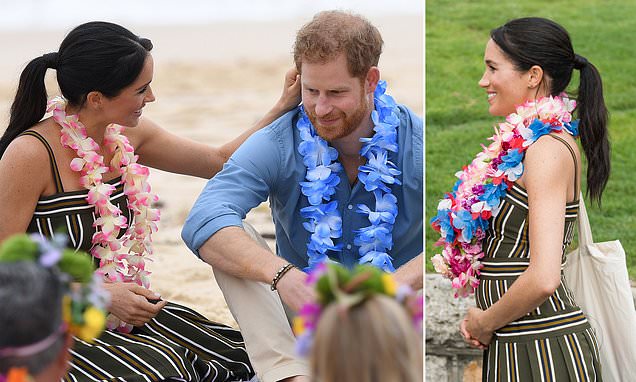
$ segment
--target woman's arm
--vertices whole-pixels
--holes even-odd
[[[40,196],[50,191],[46,187],[53,187],[53,178],[48,155],[44,146],[36,138],[29,136],[23,136],[15,139],[9,146],[0,160],[0,244],[9,237],[16,234],[25,233],[33,216],[37,202]],[[165,305],[164,301],[153,304],[146,300],[158,297],[151,291],[131,283],[110,283],[105,286],[111,296],[110,311],[125,321],[138,326],[147,322],[159,312]]]
[[[10,144],[0,160],[0,243],[12,235],[26,232],[33,215],[39,197],[44,193],[47,186],[53,182],[49,161],[46,149],[36,138],[29,136],[23,136],[17,138]]]
[[[0,160],[0,244],[9,237],[16,234],[25,233],[33,216],[38,200],[53,183],[49,158],[46,150],[42,143],[32,136],[23,136],[15,139],[9,146]],[[108,284],[106,288],[111,295],[111,302],[110,311],[125,321],[135,325],[142,325],[153,317],[165,306],[165,302],[161,301],[155,304],[149,303],[147,299],[156,297],[152,291],[133,284],[117,283]]]
[[[150,120],[142,119],[137,127],[126,129],[126,133],[135,147],[141,163],[156,168],[175,173],[190,175],[206,178],[210,178],[220,171],[223,165],[240,145],[254,132],[268,125],[276,119],[299,104],[300,100],[300,82],[298,73],[295,69],[291,69],[286,73],[283,92],[279,100],[269,112],[251,128],[233,140],[217,148],[188,139],[179,137],[166,131]]]
[[[524,162],[525,167],[523,179],[528,195],[528,222],[530,249],[530,262],[528,268],[518,278],[498,301],[485,311],[475,308],[469,310],[465,319],[465,329],[471,337],[478,340],[483,344],[488,344],[494,331],[523,316],[540,305],[553,294],[560,284],[560,272],[565,219],[565,207],[568,195],[572,195],[571,187],[574,177],[572,157],[562,143],[545,136],[536,142],[528,149]]]

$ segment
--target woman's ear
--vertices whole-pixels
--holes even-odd
[[[96,91],[92,91],[87,94],[86,99],[86,106],[93,110],[101,108],[104,100],[104,95],[100,92]]]
[[[534,89],[541,85],[544,79],[544,75],[543,70],[540,66],[536,65],[534,65],[529,69],[527,73],[528,77],[528,88]]]

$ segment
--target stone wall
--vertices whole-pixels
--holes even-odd
[[[470,348],[464,343],[459,330],[459,324],[467,309],[474,305],[474,297],[454,299],[450,281],[437,274],[426,274],[425,289],[426,335],[425,339],[426,349],[425,365],[426,369],[426,381],[435,382],[476,382],[481,380],[482,351]],[[632,291],[636,306],[636,286],[632,281]]]
[[[456,382],[463,381],[468,382],[481,381],[481,365],[482,351],[468,347],[464,342],[459,331],[459,324],[469,306],[475,306],[473,297],[454,299],[450,281],[436,274],[427,274],[425,287],[426,335],[425,341],[426,347],[426,381],[437,382]]]

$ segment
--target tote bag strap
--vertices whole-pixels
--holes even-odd
[[[579,196],[578,226],[579,238],[579,248],[583,248],[587,245],[593,243],[593,238],[590,224],[588,216],[585,205],[584,199],[582,191]]]

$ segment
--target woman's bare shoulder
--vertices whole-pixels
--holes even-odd
[[[541,137],[527,149],[524,159],[524,173],[521,180],[522,186],[527,188],[536,182],[542,185],[554,184],[564,182],[573,177],[574,164],[572,154],[568,148],[568,146],[572,149],[580,164],[578,148],[573,138],[568,136],[562,136],[568,145],[563,142],[548,135]]]
[[[40,175],[50,171],[49,162],[49,153],[47,147],[36,137],[32,135],[20,135],[13,140],[8,146],[2,157],[3,164],[1,167],[5,172],[9,169],[13,171],[21,171],[15,175],[28,174],[32,177]],[[46,120],[37,124],[28,130],[34,131],[40,134],[49,144],[55,145],[53,134],[53,130],[55,123]]]

